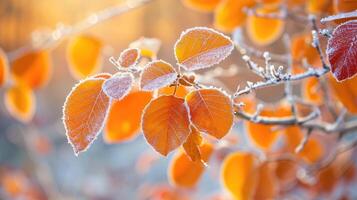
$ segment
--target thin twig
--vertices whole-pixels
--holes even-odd
[[[137,8],[153,0],[126,0],[125,2],[120,4],[116,6],[110,7],[93,14],[81,21],[71,26],[60,25],[53,30],[47,33],[42,33],[41,37],[37,37],[38,40],[34,40],[29,44],[28,44],[8,53],[7,54],[10,61],[15,59],[27,52],[36,49],[47,48],[52,47],[52,48],[59,44],[59,42],[68,37],[72,35],[77,34],[94,26],[95,25],[132,10],[132,9]]]

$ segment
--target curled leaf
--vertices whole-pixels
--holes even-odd
[[[143,114],[142,119],[142,129],[145,137],[148,142],[156,151],[165,156],[170,152],[174,150],[185,142],[190,133],[188,112],[183,99],[173,96],[160,96],[149,103],[146,107]]]
[[[226,58],[230,54],[234,47],[233,43],[230,38],[212,29],[203,27],[197,27],[195,28],[188,29],[182,33],[179,39],[176,43],[174,48],[176,59],[179,65],[185,69],[191,71],[210,67],[220,62]]]
[[[103,84],[103,90],[105,94],[109,97],[117,100],[121,100],[123,98],[130,92],[134,79],[133,75],[130,73],[117,73],[117,74],[106,80]]]
[[[192,161],[202,160],[201,159],[201,154],[199,148],[202,142],[202,137],[195,127],[191,126],[191,132],[186,141],[184,142],[183,147],[186,153]]]
[[[217,89],[201,89],[190,92],[185,99],[189,109],[192,123],[199,131],[204,132],[218,139],[219,139],[226,135],[230,130],[233,124],[233,109],[232,100],[224,93]]]
[[[77,155],[81,152],[85,151],[96,138],[102,129],[107,113],[109,107],[110,101],[109,97],[102,91],[102,86],[105,80],[106,79],[100,78],[89,78],[82,81],[73,88],[70,93],[66,99],[63,110],[63,122],[65,126],[66,130],[66,134],[69,142],[72,146],[75,153]]]
[[[164,87],[169,85],[175,81],[178,75],[174,68],[173,69],[172,65],[164,61],[160,60],[156,60],[147,64],[143,70],[141,74],[140,81],[140,86],[142,90],[150,91]]]

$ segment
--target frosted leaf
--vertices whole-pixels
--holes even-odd
[[[342,81],[346,79],[351,78],[357,73],[357,20],[353,20],[342,24],[337,27],[334,31],[331,38],[329,39],[326,52],[328,56],[328,59],[331,65],[331,70],[334,76],[338,81]]]
[[[140,57],[140,50],[137,48],[129,48],[127,49],[126,49],[120,54],[119,59],[119,65],[124,68],[128,68],[136,65],[138,60]]]
[[[174,68],[168,63],[164,61],[160,60],[156,60],[151,62],[146,65],[142,72],[140,82],[140,86],[142,90],[152,91],[153,90],[161,88],[167,86],[171,84],[177,79],[177,75],[178,75]]]
[[[189,127],[190,123],[187,108],[185,104],[184,99],[176,97],[172,95],[168,96],[163,95],[151,101],[146,107],[142,115],[142,129],[144,136],[147,141],[156,151],[165,156],[170,152],[177,148],[185,142],[190,133],[190,129]]]
[[[75,85],[66,99],[63,109],[63,122],[66,130],[66,134],[69,142],[72,146],[76,155],[86,150],[95,139],[102,129],[106,118],[107,112],[109,108],[110,100],[105,94],[102,90],[102,85],[106,79],[103,78],[89,78],[82,81],[79,84]]]
[[[212,29],[203,27],[197,27],[186,30],[182,33],[174,48],[175,52],[176,59],[179,65],[187,70],[191,71],[210,67],[220,62],[226,58],[230,54],[234,47],[233,43],[230,38]]]
[[[133,81],[134,79],[132,74],[130,73],[117,73],[117,74],[110,78],[105,81],[102,87],[104,92],[108,97],[118,100],[120,100],[126,96],[130,91],[132,87]]]

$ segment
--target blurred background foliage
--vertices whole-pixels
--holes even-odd
[[[70,74],[65,51],[68,40],[64,40],[60,45],[51,52],[53,65],[52,78],[46,87],[36,91],[37,103],[36,114],[31,124],[25,125],[11,118],[1,102],[0,111],[0,171],[7,175],[12,172],[21,177],[23,173],[34,185],[38,185],[44,196],[35,195],[33,199],[147,199],[151,195],[169,195],[164,191],[171,191],[166,175],[166,170],[170,159],[161,159],[146,143],[141,135],[133,141],[127,143],[112,145],[104,144],[101,136],[96,140],[95,145],[79,157],[75,157],[71,147],[67,142],[63,125],[61,120],[63,103],[69,91],[77,81]],[[158,57],[174,63],[173,47],[182,30],[196,26],[211,26],[212,16],[208,14],[203,14],[187,8],[179,0],[156,0],[146,5],[128,12],[92,27],[85,32],[100,38],[105,46],[104,50],[103,71],[114,72],[115,68],[108,62],[108,58],[113,55],[117,55],[133,41],[143,36],[159,38],[162,42]],[[121,0],[103,0],[97,1],[75,0],[1,0],[0,5],[0,45],[6,53],[13,51],[30,42],[32,33],[54,29],[59,22],[70,26],[95,12],[119,4]],[[219,182],[210,180],[210,175],[206,175],[200,187],[206,196],[214,194],[219,188]],[[218,173],[219,169],[213,167],[211,173]],[[2,192],[0,189],[0,199],[5,198]]]

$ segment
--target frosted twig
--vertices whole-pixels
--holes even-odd
[[[39,40],[34,40],[29,44],[28,44],[8,53],[9,61],[13,60],[20,56],[24,53],[33,50],[31,49],[36,49],[52,47],[58,45],[59,41],[60,41],[72,35],[76,34],[94,26],[100,23],[127,12],[135,8],[137,8],[153,0],[126,0],[125,2],[120,4],[116,6],[110,7],[93,14],[81,21],[71,26],[59,25],[53,30],[42,34]]]
[[[317,69],[310,68],[308,71],[299,74],[293,75],[289,74],[285,74],[279,79],[270,79],[266,81],[253,83],[250,87],[246,87],[243,89],[234,94],[234,97],[241,96],[239,95],[247,94],[254,90],[284,83],[286,82],[297,81],[305,79],[309,77],[319,77],[325,74],[330,71],[329,68]]]
[[[352,12],[341,13],[323,18],[319,21],[322,23],[324,23],[337,20],[351,18],[356,18],[357,16],[357,11],[350,11]]]
[[[323,55],[319,39],[319,30],[317,26],[316,17],[312,15],[310,15],[309,18],[312,25],[312,36],[313,40],[312,43],[313,47],[315,47],[318,52],[320,59],[322,63],[322,67],[327,69],[331,68],[326,64],[325,60],[324,55]]]
[[[300,153],[302,151],[306,144],[311,134],[313,129],[311,128],[309,128],[306,133],[305,133],[303,138],[299,144],[295,149],[295,153]]]

